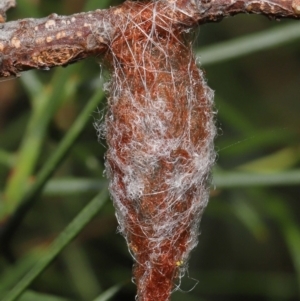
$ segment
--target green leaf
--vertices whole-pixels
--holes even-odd
[[[294,166],[299,162],[300,158],[299,147],[288,147],[290,148],[285,148],[272,154],[260,158],[239,166],[238,169],[240,170],[254,172],[269,173],[282,171]]]
[[[43,194],[48,196],[61,195],[68,195],[81,194],[89,192],[95,192],[100,190],[108,186],[108,181],[105,179],[97,179],[75,178],[58,178],[49,181],[46,185]]]
[[[119,284],[115,285],[105,291],[95,299],[92,301],[106,301],[110,299],[120,290],[123,285],[124,284]]]
[[[259,173],[243,172],[231,171],[233,172],[216,171],[213,176],[213,185],[217,188],[225,188],[242,187],[265,186],[291,185],[300,184],[300,170],[293,170],[291,171],[282,172],[276,173],[265,174]]]
[[[76,83],[79,81],[72,76],[71,76],[74,72],[76,70],[74,66],[70,66],[69,68],[65,69],[60,68],[56,70],[55,75],[51,83],[43,88],[40,94],[36,95],[32,100],[33,104],[33,111],[22,140],[21,146],[18,153],[15,167],[4,191],[5,197],[4,210],[3,215],[9,215],[14,211],[28,187],[28,181],[34,170],[41,152],[42,145],[50,122],[53,116],[57,110],[70,95],[70,84],[73,88],[71,94],[75,92]]]
[[[45,294],[38,293],[33,291],[27,291],[17,300],[20,301],[70,301],[66,299],[56,296]]]
[[[78,234],[99,211],[106,201],[108,197],[108,192],[106,189],[101,192],[93,199],[88,204],[67,227],[55,240],[50,246],[47,253],[39,260],[37,262],[13,288],[8,293],[1,301],[12,301],[16,300],[46,268],[57,256]]]
[[[233,196],[233,200],[231,203],[231,207],[235,215],[240,221],[249,231],[257,240],[261,241],[265,240],[269,233],[269,230],[264,221],[261,212],[255,208],[252,203],[248,202],[243,198],[242,200],[238,195],[234,194]]]
[[[292,24],[278,27],[278,28],[268,30],[256,34],[252,34],[247,36],[220,43],[197,50],[196,55],[200,57],[201,65],[208,65],[218,63],[232,59],[235,59],[256,52],[276,47],[285,44],[293,42],[296,40],[300,39],[300,25],[296,23]]]
[[[15,159],[14,161],[14,156],[2,149],[0,149],[0,164],[8,167],[12,167],[14,163]]]
[[[9,221],[4,232],[2,234],[3,237],[9,232],[11,231],[11,228],[16,228],[16,225],[20,223],[23,217],[27,211],[33,204],[36,200],[35,196],[36,197],[55,170],[67,154],[70,149],[87,123],[90,119],[90,115],[104,95],[103,91],[99,89],[91,98],[64,138],[55,151],[45,164],[42,169],[37,176],[36,180],[34,183],[21,200],[19,209],[13,216]],[[1,211],[1,213],[4,214],[4,210]]]

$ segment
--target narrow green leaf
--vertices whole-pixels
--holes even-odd
[[[33,291],[27,291],[17,300],[20,301],[70,301],[66,299],[56,296],[45,294],[38,293]]]
[[[0,299],[1,301],[1,296],[15,285],[25,274],[33,265],[37,260],[37,259],[41,258],[44,253],[44,248],[37,248],[33,250],[32,250],[27,254],[19,259],[15,264],[11,265],[7,265],[1,266],[0,283]]]
[[[233,196],[233,200],[231,203],[231,207],[235,215],[240,221],[249,231],[257,240],[261,241],[265,240],[269,232],[267,227],[266,226],[261,213],[257,210],[254,208],[253,204],[250,203],[236,195]]]
[[[8,222],[5,229],[2,233],[2,237],[0,237],[0,241],[10,240],[8,239],[12,236],[11,234],[17,227],[21,222],[26,213],[34,203],[38,194],[42,189],[47,181],[64,158],[76,140],[88,121],[90,120],[90,116],[91,112],[95,109],[100,101],[104,95],[103,91],[99,89],[91,98],[64,138],[55,151],[45,164],[42,169],[37,176],[36,180],[32,186],[23,197],[17,210]]]
[[[69,244],[88,223],[99,211],[106,201],[108,197],[108,192],[106,189],[101,192],[93,199],[88,204],[66,228],[55,240],[50,246],[47,253],[39,260],[37,262],[28,272],[12,289],[1,301],[12,301],[16,300],[47,267],[65,247]]]
[[[298,292],[298,298],[300,295],[300,229],[299,224],[297,220],[297,212],[294,212],[286,197],[282,198],[275,194],[270,191],[261,190],[252,190],[252,197],[257,198],[259,197],[265,201],[259,203],[263,211],[269,216],[278,224],[278,228],[282,234],[282,236],[286,243],[287,248],[289,251],[291,259],[292,260],[296,276]]]
[[[296,165],[300,160],[299,147],[289,147],[280,150],[267,156],[261,157],[245,164],[239,166],[238,169],[240,170],[253,172],[270,173],[279,172],[287,169]]]
[[[300,183],[300,170],[294,170],[290,171],[268,174],[257,173],[243,172],[216,172],[213,176],[213,185],[217,188],[247,187],[260,186],[267,186],[290,185],[295,185]]]
[[[300,184],[300,170],[294,170],[268,174],[239,171],[220,171],[215,169],[213,173],[213,185],[217,188],[247,187],[258,186],[272,186],[295,185]],[[47,196],[62,195],[71,195],[75,194],[99,191],[100,190],[107,186],[108,182],[104,179],[71,178],[57,178],[49,181],[46,185],[43,194]]]
[[[8,167],[12,167],[14,162],[14,156],[2,149],[0,149],[0,164]]]
[[[72,243],[61,255],[63,263],[66,268],[66,277],[70,279],[73,289],[82,300],[90,300],[99,294],[103,291],[96,275],[96,272],[94,268],[94,262],[91,262],[90,258],[90,254],[86,253],[84,249],[81,245],[76,243]],[[51,223],[57,224],[57,218]]]
[[[29,72],[24,72],[20,78],[20,80],[22,83],[24,88],[25,88],[30,99],[32,104],[34,104],[34,101],[32,101],[37,95],[41,95],[43,89],[43,85],[39,79],[33,69]]]
[[[271,215],[277,222],[280,226],[280,230],[281,230],[292,259],[297,276],[298,284],[298,290],[300,296],[300,228],[298,223],[296,222],[295,217],[285,200],[282,200],[276,197],[273,197],[271,202],[267,202],[263,204],[267,213]]]
[[[119,284],[115,285],[105,291],[95,299],[92,301],[106,301],[110,299],[120,290],[123,285],[124,284]]]
[[[9,179],[4,192],[5,196],[4,210],[3,215],[9,215],[14,211],[28,187],[28,179],[32,174],[37,163],[48,126],[54,114],[57,110],[70,95],[67,95],[70,83],[73,83],[73,93],[75,93],[75,84],[77,81],[72,75],[75,69],[74,65],[70,67],[66,69],[57,69],[51,83],[43,88],[40,94],[36,95],[32,101],[34,104],[32,114],[23,137],[20,149],[19,149],[15,167],[10,178]]]
[[[60,195],[72,195],[82,193],[93,192],[98,191],[102,189],[108,185],[108,181],[105,179],[96,179],[74,178],[58,178],[49,181],[46,185],[43,194],[47,196]]]
[[[196,54],[200,59],[201,65],[206,65],[213,64],[228,60],[237,58],[260,51],[265,50],[279,46],[285,44],[290,43],[300,38],[300,24],[291,24],[289,25],[281,26],[274,29],[267,30],[256,34],[252,34],[247,36],[220,43],[197,50]]]

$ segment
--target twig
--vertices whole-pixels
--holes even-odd
[[[200,15],[199,19],[199,23],[203,23],[219,21],[225,17],[243,13],[250,14],[261,14],[273,19],[289,18],[294,19],[300,19],[300,0],[270,0],[272,1],[264,0],[207,0],[209,8]]]
[[[105,10],[97,10],[93,12],[76,14],[69,16],[60,16],[53,14],[43,19],[25,19],[2,24],[0,28],[0,77],[18,76],[21,71],[32,69],[47,69],[57,66],[64,66],[90,56],[103,54],[109,48],[111,43],[119,34],[118,29],[120,21],[124,15],[128,14],[128,6],[125,4]],[[249,13],[262,14],[268,17],[277,19],[284,18],[300,19],[300,0],[215,0],[193,0],[189,1],[183,0],[165,0],[166,6],[174,5],[183,13],[174,18],[170,19],[174,28],[183,24],[187,27],[193,27],[199,24],[219,21],[225,17],[243,13]],[[12,6],[13,1],[5,0],[0,3],[0,11]]]
[[[98,10],[94,12],[78,14],[66,17],[53,14],[46,18],[38,19],[27,19],[5,23],[0,31],[0,77],[17,76],[19,72],[31,69],[48,69],[55,66],[63,66],[74,62],[92,55],[98,55],[104,52],[107,48],[108,39],[111,35],[111,26],[107,19],[109,15],[106,10]]]

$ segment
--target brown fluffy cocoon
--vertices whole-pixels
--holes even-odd
[[[137,285],[137,301],[165,301],[170,299],[171,292],[179,286],[180,279],[185,273],[190,252],[197,245],[200,219],[208,201],[210,172],[215,156],[213,145],[215,130],[212,105],[213,93],[206,84],[202,71],[198,69],[184,23],[175,25],[171,22],[175,18],[183,20],[188,17],[171,1],[145,2],[127,2],[121,11],[116,11],[123,21],[118,27],[110,46],[111,50],[107,57],[111,64],[112,76],[108,86],[109,91],[108,108],[104,128],[109,148],[106,157],[106,169],[110,182],[110,191],[115,207],[120,231],[126,239],[130,251],[135,261],[134,272],[134,280]]]

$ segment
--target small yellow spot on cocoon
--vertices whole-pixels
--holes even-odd
[[[11,45],[16,48],[20,48],[21,41],[16,37],[13,37],[11,41]]]
[[[92,25],[89,23],[84,23],[84,27],[90,27]]]
[[[37,31],[38,31],[38,26],[35,26],[34,30]]]
[[[0,44],[0,51],[3,51],[4,50],[4,46],[1,42]]]
[[[50,36],[49,35],[46,39],[46,42],[49,43],[54,39]]]
[[[294,0],[292,3],[292,7],[294,11],[297,15],[300,14],[300,0]]]
[[[76,20],[75,16],[74,18],[73,16],[71,19],[71,22],[75,22]]]
[[[252,5],[248,5],[246,8],[247,11],[251,11],[252,9]]]
[[[183,265],[184,262],[181,260],[180,260],[176,262],[176,266],[178,266],[178,267]]]
[[[76,35],[79,37],[83,36],[82,35],[82,33],[78,31],[77,33],[76,31]]]

